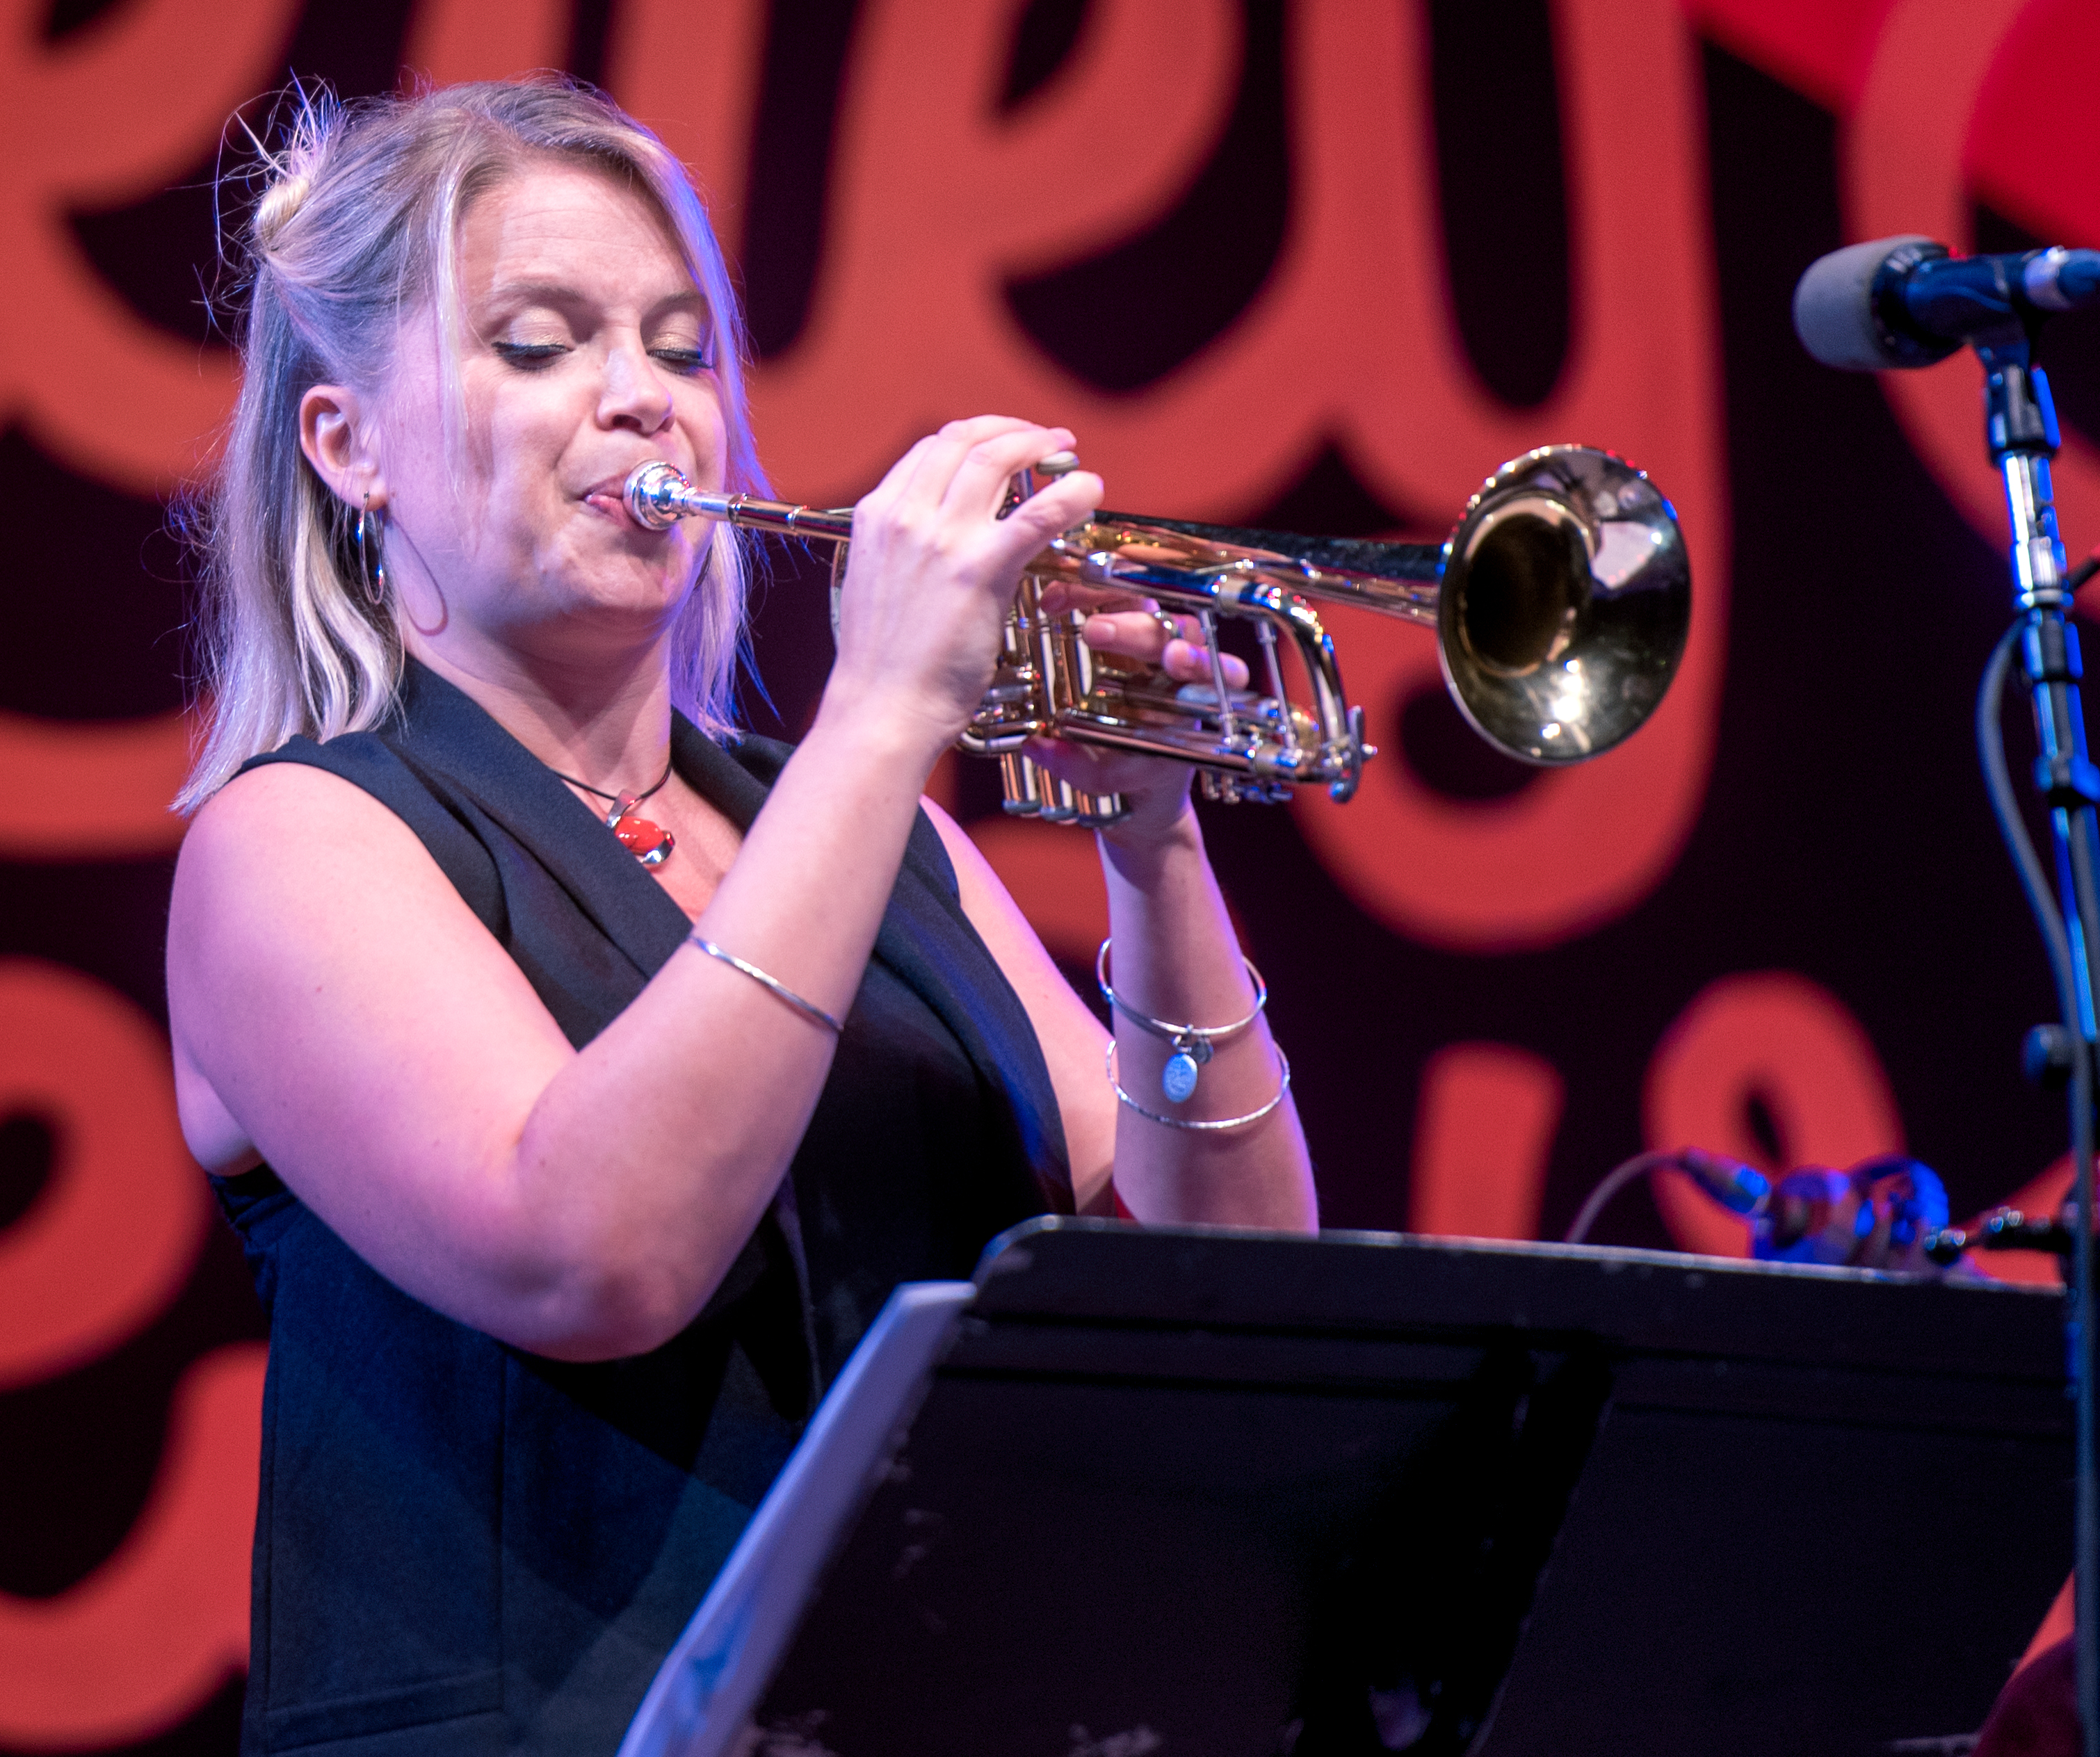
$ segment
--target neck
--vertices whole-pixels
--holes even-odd
[[[658,642],[629,664],[554,662],[506,651],[467,655],[439,650],[411,633],[408,644],[410,654],[464,692],[549,768],[610,792],[646,788],[662,774],[668,758],[672,714],[666,642]]]

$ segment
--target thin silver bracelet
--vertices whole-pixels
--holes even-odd
[[[1290,1069],[1287,1057],[1279,1045],[1273,1045],[1281,1071],[1280,1087],[1273,1097],[1255,1110],[1235,1117],[1208,1120],[1181,1119],[1151,1110],[1137,1101],[1118,1082],[1116,1064],[1116,1045],[1111,1040],[1105,1062],[1105,1071],[1115,1095],[1122,1103],[1150,1121],[1176,1129],[1194,1132],[1211,1132],[1232,1129],[1255,1122],[1276,1109],[1290,1089]]]
[[[785,986],[765,971],[731,953],[694,932],[687,942],[710,956],[728,965],[761,984],[810,1019],[828,1028],[835,1035],[842,1035],[842,1025],[839,1020]]]
[[[1172,1044],[1173,1051],[1161,1073],[1162,1093],[1172,1103],[1185,1103],[1194,1094],[1201,1067],[1211,1059],[1215,1044],[1251,1026],[1264,1009],[1268,995],[1264,978],[1243,953],[1242,960],[1257,991],[1252,1011],[1241,1019],[1223,1026],[1207,1027],[1159,1020],[1137,1010],[1118,996],[1108,980],[1108,960],[1113,938],[1105,938],[1097,951],[1095,973],[1100,991],[1116,1013],[1148,1032]]]

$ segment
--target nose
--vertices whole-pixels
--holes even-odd
[[[646,436],[653,435],[669,424],[673,407],[671,394],[638,338],[629,338],[609,348],[605,364],[598,411],[599,422],[608,428],[629,428]]]

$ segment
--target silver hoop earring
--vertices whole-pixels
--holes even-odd
[[[355,537],[365,595],[374,607],[383,607],[386,598],[387,581],[383,556],[384,513],[370,509],[368,492],[364,504],[355,515]],[[368,548],[368,520],[372,524]]]

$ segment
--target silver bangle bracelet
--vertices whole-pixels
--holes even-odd
[[[1273,1045],[1282,1073],[1277,1092],[1259,1108],[1233,1118],[1205,1120],[1178,1119],[1151,1110],[1139,1102],[1120,1084],[1117,1072],[1115,1044],[1111,1040],[1105,1062],[1105,1075],[1118,1099],[1127,1107],[1152,1122],[1176,1129],[1193,1132],[1211,1132],[1229,1130],[1251,1124],[1277,1109],[1290,1088],[1290,1067],[1282,1047]]]
[[[783,1001],[813,1021],[828,1028],[836,1035],[843,1035],[840,1021],[797,994],[764,970],[730,952],[695,933],[689,936],[688,943],[712,957],[723,962],[766,987]]]
[[[1113,938],[1105,938],[1097,951],[1095,972],[1099,991],[1116,1013],[1172,1046],[1173,1051],[1162,1070],[1161,1083],[1163,1096],[1176,1104],[1186,1102],[1195,1092],[1201,1067],[1211,1059],[1216,1043],[1229,1039],[1251,1026],[1264,1010],[1268,994],[1265,981],[1250,960],[1242,956],[1242,962],[1256,989],[1254,1006],[1246,1017],[1223,1026],[1208,1026],[1171,1022],[1152,1018],[1132,1006],[1118,995],[1108,980],[1108,961]]]

